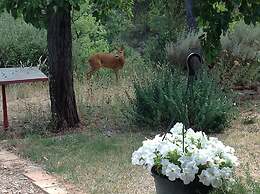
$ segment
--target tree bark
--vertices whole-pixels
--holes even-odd
[[[48,50],[49,77],[49,88],[50,94],[53,130],[57,132],[63,130],[67,128],[72,128],[77,127],[80,121],[78,116],[75,97],[73,82],[72,57],[72,44],[71,21],[71,9],[69,5],[59,8],[55,9],[49,7],[48,16],[48,26],[47,30]]]
[[[185,0],[186,14],[187,21],[188,27],[188,31],[191,31],[189,32],[196,30],[196,20],[193,14],[193,0]]]

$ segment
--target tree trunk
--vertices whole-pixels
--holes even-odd
[[[196,28],[196,20],[193,14],[193,0],[185,0],[186,14],[187,19],[188,29],[190,32],[195,30]]]
[[[75,97],[73,82],[72,59],[72,45],[71,22],[71,18],[70,7],[69,5],[62,8],[57,8],[55,11],[54,8],[49,8],[48,15],[48,27],[47,31],[48,47],[49,81],[49,88],[50,92],[51,106],[53,130],[58,131],[63,130],[67,128],[72,128],[77,127],[80,121],[78,116]]]

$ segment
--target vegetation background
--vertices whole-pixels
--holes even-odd
[[[126,173],[133,171],[127,158],[140,143],[143,138],[166,129],[172,121],[181,121],[198,130],[202,130],[208,133],[219,133],[231,126],[239,113],[241,102],[236,89],[241,87],[255,91],[259,86],[260,78],[260,24],[252,25],[245,24],[242,16],[238,15],[234,21],[230,24],[227,33],[221,35],[221,49],[214,61],[205,61],[198,80],[194,82],[192,94],[187,94],[187,71],[185,62],[187,54],[190,50],[195,48],[201,51],[201,44],[198,40],[203,31],[198,24],[198,30],[192,33],[188,32],[185,16],[185,5],[183,1],[140,0],[133,1],[132,16],[117,8],[112,9],[109,15],[101,19],[96,17],[94,4],[87,0],[81,4],[80,11],[73,10],[72,28],[73,42],[73,69],[77,103],[83,127],[79,130],[84,134],[72,135],[60,139],[48,137],[53,135],[47,129],[47,124],[50,120],[50,108],[47,85],[18,85],[8,88],[11,103],[11,117],[13,129],[7,134],[2,134],[0,138],[23,137],[29,138],[19,142],[11,142],[22,150],[23,155],[46,165],[49,170],[60,174],[85,188],[89,187],[84,174],[89,173],[103,162],[110,161],[97,174],[102,177],[107,175],[108,168],[114,164],[118,165],[126,163],[119,168]],[[15,20],[10,14],[3,12],[0,16],[0,67],[10,67],[37,66],[48,75],[47,55],[47,34],[46,30],[36,28],[19,18]],[[122,45],[126,48],[126,63],[120,74],[120,82],[116,83],[114,75],[110,70],[103,69],[96,73],[91,80],[86,80],[85,76],[89,66],[87,60],[90,55],[99,52],[113,52]],[[103,191],[95,187],[91,188],[92,193],[112,192],[117,193],[127,183],[122,182],[114,187],[103,185],[107,190]],[[241,123],[248,124],[255,124],[259,122],[258,116],[243,116]],[[119,173],[114,165],[112,177],[108,176],[104,184],[110,184],[110,181],[118,181]],[[75,174],[75,169],[70,163],[77,161],[82,174]],[[112,158],[120,151],[125,153],[119,161]],[[88,146],[92,146],[93,151],[98,153],[97,158],[89,159],[93,154]],[[100,178],[95,176],[93,185],[100,184]],[[251,190],[260,188],[252,184],[248,184]],[[92,163],[97,163],[93,168],[86,170]],[[103,154],[108,152],[112,155],[104,158]],[[138,181],[128,177],[129,183]],[[235,185],[233,194],[238,191]],[[143,174],[139,170],[136,175]],[[258,112],[260,107],[254,107]],[[204,59],[208,58],[204,52]],[[77,155],[73,152],[78,149]],[[51,158],[46,161],[44,157]],[[255,127],[257,132],[259,128]],[[83,133],[87,131],[88,135]]]

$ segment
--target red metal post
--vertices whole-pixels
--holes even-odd
[[[2,95],[3,111],[3,125],[4,129],[7,129],[9,126],[8,117],[7,108],[6,93],[5,89],[5,85],[2,85]]]

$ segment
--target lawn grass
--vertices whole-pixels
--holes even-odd
[[[81,188],[82,193],[99,194],[155,194],[154,182],[153,179],[146,170],[131,165],[131,154],[141,143],[147,136],[151,136],[150,132],[135,132],[143,130],[134,128],[134,132],[130,132],[133,127],[126,118],[122,116],[122,102],[127,104],[127,99],[124,95],[126,91],[131,91],[131,87],[126,83],[121,83],[121,86],[96,84],[90,82],[85,84],[78,85],[76,90],[78,106],[82,121],[86,127],[82,130],[83,132],[75,134],[67,134],[57,137],[50,137],[35,135],[32,134],[42,134],[48,121],[49,105],[46,101],[42,101],[41,96],[34,96],[34,92],[20,88],[21,94],[19,93],[12,96],[9,106],[11,120],[17,119],[24,134],[25,139],[8,141],[15,145],[19,154],[40,164],[50,172],[58,175]],[[235,148],[237,157],[238,155],[242,167],[237,171],[239,176],[245,176],[244,166],[249,163],[249,171],[255,180],[260,180],[259,168],[260,154],[259,148],[260,144],[260,132],[259,101],[244,104],[240,111],[239,116],[224,133],[215,135],[226,144]],[[234,187],[233,191],[227,194],[246,194],[247,187],[238,182],[238,186]],[[107,131],[113,130],[112,137],[108,137],[103,133]],[[13,131],[17,133],[19,127],[16,124]],[[23,95],[24,90],[28,92],[27,96]],[[220,191],[216,194],[221,194],[224,192]],[[155,132],[157,129],[150,129]],[[93,91],[90,89],[94,87]],[[19,104],[18,108],[15,106]]]
[[[132,133],[126,133],[118,134],[112,137],[107,137],[103,135],[99,134],[92,135],[84,133],[66,135],[61,137],[41,138],[38,136],[30,136],[22,140],[14,142],[23,156],[27,157],[36,162],[41,164],[50,172],[61,175],[65,179],[81,187],[82,193],[91,193],[95,194],[110,193],[153,193],[154,187],[152,177],[143,169],[135,167],[131,165],[131,154],[141,143],[144,138],[144,135],[140,133],[130,134]],[[138,184],[141,188],[137,188]]]
[[[44,166],[50,172],[59,175],[68,181],[78,186],[83,193],[100,194],[130,194],[134,193],[141,194],[154,194],[155,191],[153,179],[146,170],[131,165],[131,153],[140,146],[142,141],[147,136],[143,133],[131,133],[129,132],[116,134],[112,137],[108,137],[98,133],[88,132],[83,133],[71,134],[55,137],[44,138],[36,135],[30,136],[22,140],[13,140],[9,143],[15,145],[21,155]],[[254,178],[249,176],[249,168],[243,170],[243,179],[236,179],[236,181],[229,191],[225,190],[217,190],[211,194],[258,194],[260,190],[260,184],[256,182]]]

